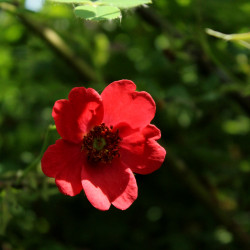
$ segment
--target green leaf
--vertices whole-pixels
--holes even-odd
[[[49,0],[51,1],[61,3],[70,3],[85,4],[89,4],[90,6],[94,5],[101,5],[112,6],[120,8],[132,8],[140,5],[152,3],[152,1],[150,0],[95,0],[97,1],[91,0]]]
[[[108,5],[113,6],[120,8],[132,8],[140,5],[152,3],[152,1],[150,0],[100,0],[97,2],[103,3]]]
[[[75,13],[77,17],[83,18],[89,20],[101,21],[102,20],[109,20],[122,17],[121,16],[121,13],[119,9],[115,7],[111,6],[89,6],[85,5],[87,6],[79,6],[75,8]]]
[[[64,3],[82,3],[80,4],[90,3],[91,5],[92,1],[88,0],[49,0],[53,2]]]

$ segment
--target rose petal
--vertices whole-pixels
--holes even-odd
[[[119,80],[121,81],[116,81],[108,85],[104,90],[101,95],[105,111],[103,121],[107,125],[112,125],[114,126],[119,123],[124,122],[128,123],[133,128],[142,128],[149,124],[153,118],[155,114],[156,107],[154,102],[151,96],[146,92],[135,92],[136,86],[132,81],[126,80]]]
[[[49,146],[44,155],[41,161],[42,170],[46,176],[55,178],[56,185],[57,185],[60,191],[64,194],[72,196],[77,195],[82,190],[81,179],[81,171],[83,164],[83,156],[81,153],[81,144],[75,144],[67,142],[61,139],[56,141],[56,144]]]
[[[86,89],[83,87],[77,87],[73,88],[69,94],[69,100],[64,99],[56,101],[55,106],[54,104],[52,115],[55,121],[58,133],[60,134],[63,139],[73,142],[78,143],[82,140],[83,136],[94,126],[102,122],[103,114],[103,110],[102,101],[100,96],[95,90],[90,88]]]
[[[98,209],[103,210],[108,210],[112,202],[117,208],[121,209],[125,209],[129,207],[137,197],[137,187],[135,179],[133,173],[121,163],[119,159],[115,159],[109,164],[102,164],[90,165],[82,169],[82,185],[88,199],[92,205]]]
[[[138,131],[131,134],[123,138],[120,145],[120,159],[126,166],[130,167],[133,172],[141,174],[148,174],[158,169],[162,164],[164,160],[166,153],[165,149],[158,144],[155,140],[159,139],[161,135],[160,134],[160,130],[155,127],[156,126],[150,124],[150,125],[146,126],[142,131]]]

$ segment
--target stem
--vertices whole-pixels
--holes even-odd
[[[249,49],[250,49],[250,43],[249,43],[244,40],[250,40],[250,32],[246,33],[236,34],[225,34],[208,28],[204,30],[206,31],[206,33],[212,36],[223,39],[227,41],[235,41],[242,45],[243,46]]]
[[[250,32],[246,33],[236,34],[225,34],[208,28],[206,30],[205,28],[206,33],[212,36],[226,40],[250,40]]]

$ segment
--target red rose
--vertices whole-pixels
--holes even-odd
[[[101,210],[108,210],[111,204],[118,208],[123,210],[128,208],[134,201],[137,197],[138,191],[137,184],[133,173],[144,174],[148,174],[158,169],[164,161],[166,150],[156,142],[161,136],[160,130],[150,123],[155,114],[156,106],[151,96],[146,92],[135,92],[136,86],[132,81],[126,80],[121,80],[112,83],[105,88],[100,96],[93,88],[76,87],[72,89],[68,96],[68,100],[57,100],[54,106],[52,114],[58,132],[62,138],[56,141],[56,144],[49,146],[42,159],[41,163],[44,174],[55,179],[56,184],[62,193],[71,196],[77,195],[83,189],[88,199],[93,206]]]

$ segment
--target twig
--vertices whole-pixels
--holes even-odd
[[[208,28],[204,30],[207,32],[206,33],[212,36],[223,39],[227,41],[233,41],[237,42],[243,46],[249,49],[250,49],[250,43],[246,42],[246,40],[250,40],[250,32],[246,33],[234,34],[225,34]]]
[[[225,34],[208,28],[204,30],[206,31],[206,33],[212,36],[223,39],[228,41],[233,40],[250,40],[250,32],[246,33],[234,34]]]

